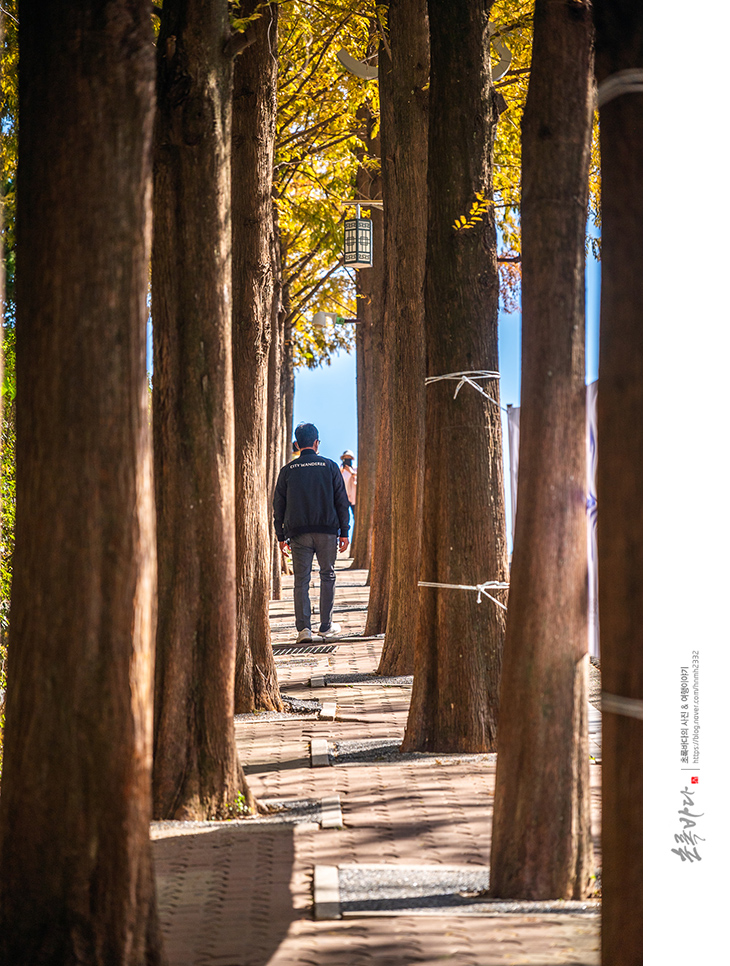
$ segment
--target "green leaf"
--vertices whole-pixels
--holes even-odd
[[[15,372],[5,372],[2,383],[2,397],[12,404],[16,397],[16,387]]]

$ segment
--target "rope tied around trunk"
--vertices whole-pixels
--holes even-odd
[[[500,581],[489,581],[475,585],[462,585],[423,581],[419,581],[418,586],[423,587],[477,591],[477,603],[480,603],[482,596],[486,596],[502,609],[506,611],[508,608],[488,592],[488,590],[500,590],[509,588],[509,583]]]
[[[643,700],[626,697],[612,694],[602,690],[601,697],[601,701],[602,711],[616,714],[643,720]]]
[[[597,93],[597,106],[601,107],[613,99],[628,93],[643,93],[643,67],[618,71],[608,77],[599,85]]]
[[[474,371],[464,371],[426,377],[425,381],[426,385],[444,380],[457,380],[458,384],[454,393],[455,400],[461,388],[466,384],[471,386],[496,405],[500,405],[494,398],[490,396],[476,383],[475,379],[500,379],[500,373],[484,370],[476,370]]]

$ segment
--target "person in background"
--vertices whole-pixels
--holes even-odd
[[[299,449],[298,458],[290,461],[281,468],[274,493],[274,520],[276,535],[283,552],[290,546],[294,573],[294,604],[298,644],[312,642],[311,611],[309,592],[313,559],[316,554],[320,570],[320,637],[328,641],[340,634],[341,626],[332,622],[335,584],[335,563],[338,549],[343,553],[349,545],[349,504],[341,472],[335,462],[320,455],[318,429],[312,423],[302,423],[294,430]]]
[[[294,439],[292,443],[292,454],[290,457],[290,461],[298,458],[300,450],[298,442]]]
[[[357,476],[357,469],[353,466],[354,460],[354,453],[348,449],[344,451],[341,457],[341,471],[343,478],[353,520],[353,529],[355,524],[355,510],[356,498]]]

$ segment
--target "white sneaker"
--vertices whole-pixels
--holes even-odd
[[[303,628],[299,633],[296,640],[296,644],[311,643],[312,641],[312,634],[310,628]]]
[[[340,635],[341,629],[341,625],[336,623],[332,623],[329,629],[324,632],[320,631],[319,635],[322,639],[326,640],[334,638]]]

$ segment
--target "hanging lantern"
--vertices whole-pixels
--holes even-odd
[[[356,218],[344,220],[344,263],[346,267],[358,269],[372,267],[372,220],[360,218],[360,205],[358,204],[356,210]]]

